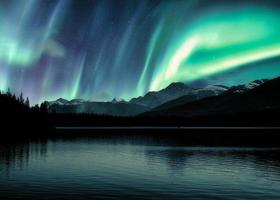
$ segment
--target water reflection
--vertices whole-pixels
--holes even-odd
[[[189,159],[194,156],[201,159],[204,155],[209,159],[217,159],[226,162],[227,160],[232,162],[241,160],[254,164],[259,167],[265,166],[266,171],[272,170],[280,168],[280,149],[274,148],[228,148],[222,147],[218,148],[214,147],[182,147],[181,140],[179,145],[176,145],[176,140],[172,139],[150,137],[144,136],[102,136],[98,137],[86,137],[64,138],[53,138],[51,139],[20,142],[0,142],[0,169],[10,170],[8,168],[21,168],[26,167],[31,159],[43,159],[47,156],[48,148],[51,144],[61,143],[72,144],[78,144],[82,146],[98,144],[114,146],[118,145],[135,146],[140,146],[144,147],[144,154],[148,163],[152,164],[158,162],[164,162],[169,166],[170,170],[177,170],[184,169]]]
[[[184,169],[188,159],[195,154],[194,153],[194,152],[177,149],[173,149],[169,148],[167,149],[147,149],[145,152],[145,154],[147,158],[148,163],[153,164],[151,163],[160,162],[165,162],[169,168],[170,170],[175,171],[183,170]]]
[[[90,195],[97,196],[101,199],[111,198],[115,199],[140,197],[144,199],[230,199],[280,199],[280,149],[256,148],[210,147],[193,147],[183,146],[180,140],[177,146],[176,139],[135,136],[126,137],[120,136],[104,136],[100,137],[51,138],[46,140],[29,141],[15,143],[11,142],[0,142],[0,198],[8,196],[12,198],[35,198],[45,195],[49,198],[84,199]]]
[[[0,171],[5,170],[7,174],[12,169],[16,168],[23,169],[23,168],[28,166],[30,159],[34,159],[43,158],[46,156],[47,152],[47,140],[40,140],[38,141],[30,141],[16,142],[6,141],[8,142],[2,141],[0,144]]]
[[[161,148],[147,149],[145,153],[148,163],[153,164],[159,162],[164,162],[172,172],[186,171],[196,169],[207,168],[214,171],[215,169],[228,170],[222,167],[226,166],[232,171],[234,167],[239,170],[245,170],[249,168],[253,168],[253,170],[261,176],[272,175],[275,179],[275,177],[280,178],[280,149],[254,148],[220,148],[211,147],[207,148],[197,147],[183,147],[177,148],[171,147],[173,148]]]

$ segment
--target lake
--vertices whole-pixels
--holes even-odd
[[[180,142],[167,138],[161,139],[145,136],[119,136],[98,137],[53,138],[41,140],[27,140],[23,142],[1,142],[0,147],[0,199],[14,198],[29,199],[142,199],[216,199],[239,200],[243,199],[262,200],[266,199],[273,200],[280,200],[280,149],[274,148],[215,147],[187,146]]]

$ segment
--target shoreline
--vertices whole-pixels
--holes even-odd
[[[205,127],[193,126],[189,127],[181,126],[167,126],[163,127],[159,126],[103,126],[89,127],[85,126],[77,127],[71,127],[69,126],[65,127],[61,126],[63,127],[55,127],[56,130],[280,130],[280,127],[233,127],[215,127],[217,126],[209,127]]]

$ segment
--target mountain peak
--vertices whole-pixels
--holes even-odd
[[[68,101],[66,99],[62,98],[58,98],[57,101]]]
[[[183,89],[188,88],[188,86],[181,82],[174,82],[172,83],[168,86],[164,89]]]
[[[61,98],[60,98],[56,100],[56,102],[65,103],[69,102],[68,101],[68,100]]]
[[[268,80],[262,79],[258,80],[255,80],[247,84],[245,84],[245,88],[250,89],[255,89],[253,88],[257,87],[262,84],[266,82]]]
[[[110,102],[115,103],[121,103],[125,102],[125,100],[121,98],[115,98]]]

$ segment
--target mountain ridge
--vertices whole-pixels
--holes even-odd
[[[126,101],[122,99],[115,98],[111,101],[106,102],[88,101],[81,99],[76,99],[68,100],[60,98],[55,101],[48,101],[44,102],[47,106],[49,112],[60,113],[89,113],[110,115],[119,116],[133,116],[150,111],[154,112],[155,111],[165,110],[172,107],[191,102],[210,97],[215,97],[227,92],[232,93],[241,93],[247,90],[250,90],[264,83],[267,80],[257,80],[247,84],[230,87],[222,85],[210,85],[206,87],[202,88],[193,88],[183,83],[179,82],[172,83],[165,88],[157,92],[153,91],[146,94],[142,96]]]
[[[228,114],[235,113],[248,112],[267,109],[276,108],[280,107],[280,95],[275,91],[279,90],[280,84],[280,78],[270,80],[254,81],[250,83],[259,83],[254,85],[254,87],[246,87],[243,85],[238,86],[234,86],[230,89],[224,93],[218,96],[214,96],[190,102],[178,104],[173,106],[163,105],[158,109],[153,110],[143,114],[147,116],[160,116],[164,115],[173,116],[196,117]],[[245,89],[242,91],[239,89],[241,88]]]

